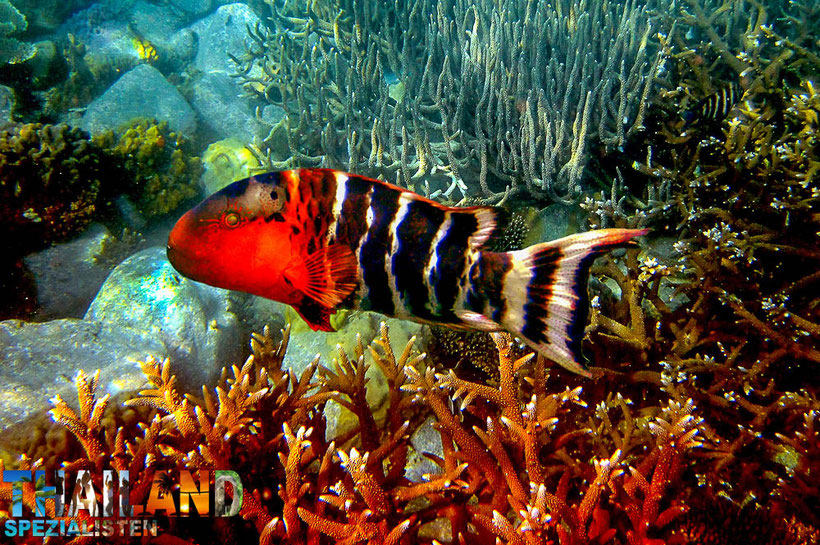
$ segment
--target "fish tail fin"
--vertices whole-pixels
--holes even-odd
[[[571,371],[587,377],[591,376],[583,362],[581,344],[588,311],[587,281],[589,270],[595,258],[609,248],[629,244],[633,238],[645,234],[645,229],[603,229],[571,235],[557,240],[539,244],[506,254],[511,258],[512,266],[503,283],[504,297],[506,308],[501,326],[519,337],[534,350]]]

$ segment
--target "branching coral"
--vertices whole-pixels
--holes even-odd
[[[80,374],[76,380],[80,402],[79,414],[57,398],[52,416],[80,440],[84,453],[65,469],[128,469],[135,479],[130,488],[131,506],[146,502],[157,471],[230,469],[241,475],[245,498],[239,516],[207,529],[176,518],[169,532],[201,541],[217,542],[221,535],[264,543],[432,543],[449,537],[455,543],[660,543],[669,533],[672,521],[685,512],[683,480],[699,446],[700,421],[691,402],[648,409],[644,417],[634,419],[623,397],[611,400],[625,417],[616,422],[606,408],[586,406],[581,387],[552,389],[545,362],[530,355],[514,358],[511,340],[506,334],[495,335],[500,380],[497,386],[470,381],[425,367],[424,355],[414,355],[413,338],[399,355],[393,352],[385,326],[369,349],[359,340],[351,356],[341,349],[333,371],[323,369],[318,377],[316,362],[299,378],[280,369],[289,333],[277,345],[267,332],[252,339],[253,354],[243,366],[226,370],[216,390],[204,389],[201,398],[179,395],[168,362],[146,361],[142,366],[151,386],[126,404],[153,408],[157,414],[144,416],[137,432],[102,426],[109,398],[95,398],[99,377]],[[425,455],[439,468],[416,481],[408,478],[410,437],[431,414],[444,450]],[[356,406],[365,396],[367,385],[364,375],[372,360],[385,376],[389,389],[387,414],[381,419]],[[331,399],[349,406],[359,420],[356,430],[328,439],[323,405]]]
[[[380,7],[356,0],[311,3],[307,16],[293,3],[280,8],[270,0],[270,26],[251,29],[249,52],[236,62],[247,91],[284,108],[287,115],[260,147],[268,151],[285,138],[292,157],[281,163],[267,157],[272,166],[328,166],[369,173],[454,202],[469,194],[495,202],[514,192],[541,199],[575,201],[591,145],[622,146],[628,136],[642,131],[646,105],[662,59],[651,38],[660,29],[652,10],[664,11],[667,2],[652,2],[647,5],[567,1],[539,3],[513,1],[469,3],[458,0],[443,3],[419,0]]]
[[[819,408],[816,400],[820,303],[816,295],[819,232],[815,208],[820,198],[816,183],[818,94],[810,78],[812,45],[796,35],[793,41],[776,37],[764,23],[772,15],[756,2],[719,10],[704,18],[705,3],[691,0],[678,23],[721,30],[722,43],[697,44],[698,32],[678,34],[678,48],[668,50],[677,62],[674,70],[681,84],[666,97],[703,96],[723,74],[742,71],[740,99],[728,109],[726,119],[698,119],[692,124],[660,122],[653,136],[630,148],[634,175],[614,184],[610,195],[586,201],[593,225],[650,225],[675,237],[642,252],[630,249],[622,259],[604,258],[592,271],[603,279],[593,305],[590,346],[594,360],[609,361],[607,373],[618,371],[618,391],[633,398],[660,389],[679,402],[692,398],[704,416],[703,434],[711,446],[698,475],[712,498],[726,497],[739,506],[817,526],[816,507],[797,494],[784,502],[783,490],[800,490],[802,480],[779,477],[792,468],[793,441]],[[744,66],[725,60],[724,49]],[[713,54],[706,64],[694,56]],[[801,28],[798,17],[792,16],[790,25]],[[648,117],[666,119],[658,111]]]

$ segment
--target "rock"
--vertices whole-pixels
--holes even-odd
[[[196,114],[172,84],[166,80],[159,71],[149,65],[140,64],[124,75],[101,96],[96,99],[89,105],[81,123],[82,128],[94,134],[109,130],[114,130],[136,117],[146,117],[168,122],[171,129],[190,137],[196,129]]]
[[[194,82],[192,104],[203,122],[216,139],[235,138],[247,143],[255,137],[267,137],[271,127],[284,117],[282,109],[252,97],[247,97],[239,81],[231,76],[237,72],[237,68],[228,54],[240,57],[245,51],[245,43],[248,38],[248,28],[260,23],[259,17],[246,4],[236,3],[223,6],[210,15],[196,22],[182,32],[190,32],[197,36],[198,46],[193,65],[202,75]],[[257,107],[261,109],[262,123],[256,117]],[[262,76],[253,71],[250,76]]]
[[[258,16],[244,3],[234,3],[219,8],[212,14],[196,22],[189,27],[199,38],[199,47],[194,63],[195,68],[204,73],[215,72],[222,72],[226,74],[234,73],[236,68],[228,53],[238,57],[245,52],[245,41],[248,36],[247,26],[253,28],[256,24],[261,22]]]
[[[133,28],[145,39],[151,42],[163,43],[185,22],[182,14],[167,5],[156,4],[140,0],[133,6],[128,15],[128,19]]]
[[[77,399],[73,378],[80,368],[92,375],[97,369],[101,370],[99,395],[116,394],[122,391],[138,391],[146,382],[137,362],[150,354],[161,354],[166,349],[159,341],[132,329],[113,324],[97,323],[74,319],[64,319],[41,323],[32,323],[14,320],[0,322],[0,378],[4,386],[0,394],[0,403],[4,407],[0,414],[0,430],[43,412],[48,406],[48,399],[58,394],[76,409]]]
[[[2,128],[4,124],[12,122],[12,110],[14,103],[14,94],[12,89],[8,87],[0,85],[0,128]]]
[[[210,72],[204,74],[194,83],[192,105],[199,115],[202,122],[218,139],[233,138],[243,141],[249,141],[256,137],[266,138],[271,126],[284,117],[284,112],[280,107],[272,105],[263,109],[262,119],[266,122],[261,124],[255,114],[256,107],[260,105],[258,100],[242,96],[243,92],[241,85],[233,78],[225,72]]]
[[[113,238],[107,228],[100,224],[94,224],[79,237],[69,242],[53,246],[24,258],[24,262],[34,278],[36,288],[38,307],[36,317],[38,321],[69,317],[82,318],[110,271],[112,267],[95,259],[101,252],[104,244]]]
[[[58,52],[57,47],[53,41],[47,40],[34,43],[34,55],[27,61],[27,65],[30,71],[33,82],[39,88],[43,88],[47,86],[48,82],[53,82],[55,77],[55,73],[59,73],[58,63],[63,62],[62,57]]]
[[[547,207],[540,212],[541,219],[539,228],[543,231],[537,238],[544,241],[554,240],[578,232],[579,228],[577,220],[574,216],[572,208],[561,204],[555,203]]]
[[[95,4],[89,8],[75,14],[60,27],[58,35],[64,36],[73,35],[75,42],[81,44],[84,51],[83,62],[92,73],[108,73],[114,69],[118,72],[126,72],[141,61],[140,55],[135,47],[134,34],[127,24],[127,11],[121,12],[110,5]]]
[[[201,16],[207,14],[213,7],[213,0],[169,0],[169,2],[173,7],[189,16]]]
[[[167,260],[164,248],[150,248],[132,256],[116,267],[106,280],[85,316],[85,320],[106,323],[109,327],[137,330],[161,343],[164,349],[157,357],[170,356],[175,373],[184,389],[194,391],[218,378],[222,366],[240,363],[244,344],[237,317],[232,310],[228,292],[191,281],[179,275]]]
[[[410,438],[412,449],[409,453],[405,473],[405,477],[412,482],[420,483],[426,481],[421,477],[426,474],[440,474],[443,469],[423,454],[428,453],[444,458],[443,447],[440,434],[433,426],[437,420],[431,415],[417,428]]]

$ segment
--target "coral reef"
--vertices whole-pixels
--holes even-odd
[[[666,28],[654,15],[667,9],[669,2],[629,3],[559,1],[554,3],[434,1],[418,0],[388,7],[357,0],[310,2],[307,13],[297,4],[267,1],[270,24],[250,29],[250,50],[236,59],[240,78],[249,92],[283,108],[287,115],[260,145],[260,156],[286,138],[291,156],[282,162],[267,154],[270,166],[327,166],[356,171],[390,180],[445,200],[457,201],[468,194],[496,203],[512,192],[541,200],[576,201],[591,146],[614,149],[642,130],[646,106],[662,63],[661,50],[651,37]]]
[[[0,235],[14,256],[40,249],[53,242],[62,240],[82,230],[90,221],[96,210],[102,181],[107,175],[105,154],[91,142],[83,131],[63,125],[21,124],[0,133]]]
[[[8,63],[11,64],[21,63],[33,56],[35,51],[33,46],[27,43],[20,41],[13,36],[25,31],[28,25],[25,16],[18,11],[8,0],[0,0],[0,65]]]
[[[178,394],[168,361],[147,360],[142,367],[152,386],[124,404],[140,410],[111,417],[108,396],[96,398],[99,376],[77,375],[80,413],[56,397],[52,416],[78,439],[81,455],[66,469],[128,469],[140,479],[131,485],[131,505],[145,503],[156,471],[228,468],[241,474],[246,497],[239,517],[207,529],[175,518],[173,534],[203,542],[258,539],[260,543],[323,543],[327,542],[424,543],[439,541],[490,543],[727,543],[726,528],[746,529],[743,519],[753,516],[722,499],[693,498],[698,467],[710,458],[693,455],[714,446],[702,435],[708,429],[692,401],[663,403],[653,408],[613,394],[597,406],[588,406],[581,387],[554,388],[544,362],[528,355],[513,361],[509,336],[495,335],[499,375],[497,386],[471,382],[425,367],[423,355],[412,357],[413,339],[397,358],[383,331],[370,348],[370,357],[386,376],[391,392],[386,418],[377,421],[366,403],[365,348],[359,341],[352,360],[341,348],[333,370],[309,366],[300,378],[281,369],[289,332],[277,345],[267,333],[253,337],[253,356],[242,366],[226,370],[215,392],[204,388],[202,398]],[[433,415],[444,451],[426,454],[440,469],[417,483],[405,477],[410,436],[429,415]],[[785,543],[810,543],[818,531],[796,520],[770,520],[763,514],[752,544],[777,537]],[[359,420],[356,429],[332,440],[324,436],[323,404],[332,398],[347,407]],[[51,462],[23,457],[19,467],[47,467]],[[727,513],[725,527],[712,524],[715,507]],[[28,489],[23,503],[32,510],[35,489]]]
[[[689,0],[676,15],[679,31],[670,42],[671,74],[678,82],[648,115],[649,135],[631,147],[608,195],[586,199],[592,225],[645,225],[671,236],[665,248],[659,243],[645,252],[628,251],[620,263],[608,257],[592,270],[604,280],[593,305],[589,347],[592,361],[608,361],[606,373],[617,377],[617,391],[633,399],[656,386],[678,402],[693,398],[704,416],[703,431],[711,446],[698,477],[712,496],[723,496],[735,505],[818,526],[816,495],[797,493],[817,486],[818,457],[809,448],[817,409],[820,320],[820,300],[817,296],[820,225],[815,210],[820,197],[818,186],[817,124],[820,102],[810,74],[817,72],[811,59],[815,45],[779,37],[766,25],[769,15],[761,4],[749,3],[732,10],[716,10],[723,3]],[[669,122],[670,103],[682,103],[681,111],[687,111],[686,97],[698,100],[719,87],[733,73],[743,94],[723,120],[703,120],[687,128],[680,118]],[[796,30],[809,23],[799,17],[811,12],[793,2],[788,19]]]
[[[388,343],[386,326],[370,348],[369,357],[387,377],[390,392],[386,417],[377,421],[366,403],[366,349],[360,340],[351,359],[341,348],[332,370],[310,365],[300,378],[281,369],[289,331],[277,345],[267,332],[252,339],[253,354],[243,366],[226,369],[215,392],[203,387],[202,398],[178,394],[168,361],[147,360],[142,367],[152,386],[125,405],[154,409],[156,417],[145,416],[134,434],[134,414],[128,426],[104,426],[110,397],[96,397],[99,375],[78,374],[79,414],[57,396],[52,416],[78,439],[82,454],[66,469],[127,469],[139,479],[131,485],[131,505],[145,503],[155,472],[177,469],[232,469],[242,475],[245,497],[240,515],[251,527],[234,518],[207,530],[178,518],[172,533],[214,543],[224,538],[274,543],[366,542],[371,543],[426,543],[449,536],[454,542],[499,543],[663,543],[687,508],[685,481],[692,485],[693,452],[701,450],[702,421],[691,401],[636,408],[631,401],[615,395],[594,408],[585,403],[581,387],[553,388],[544,361],[528,355],[514,361],[510,355],[511,339],[505,334],[494,335],[498,357],[498,386],[471,382],[425,367],[423,355],[413,356],[413,338],[398,357]],[[405,477],[410,436],[432,414],[444,451],[425,454],[440,468],[417,483]],[[331,398],[349,409],[359,421],[355,429],[332,440],[324,435],[323,405]],[[32,464],[42,468],[56,462],[39,460]]]
[[[673,3],[539,2],[399,2],[379,8],[368,2],[317,0],[301,13],[294,3],[256,2],[271,12],[269,27],[250,28],[250,50],[235,59],[247,91],[285,109],[287,116],[254,151],[269,166],[338,166],[388,178],[442,200],[476,202],[573,201],[584,171],[608,185],[582,201],[590,227],[651,227],[646,246],[611,252],[593,266],[591,315],[583,344],[594,379],[575,377],[518,347],[508,335],[434,331],[403,346],[391,346],[384,326],[370,346],[360,339],[323,368],[316,359],[298,374],[282,367],[291,333],[253,335],[249,360],[224,370],[216,388],[203,387],[202,396],[182,395],[168,360],[142,363],[151,387],[125,401],[126,410],[97,395],[100,376],[77,376],[79,411],[55,397],[53,418],[74,436],[70,441],[50,430],[37,433],[55,446],[37,461],[32,447],[15,465],[50,469],[66,459],[68,468],[131,470],[131,504],[145,503],[157,471],[230,469],[242,476],[246,500],[238,516],[213,522],[169,517],[165,536],[198,542],[322,543],[589,544],[817,543],[820,538],[820,380],[819,215],[820,91],[815,80],[820,61],[814,4],[689,0]],[[530,216],[519,214],[497,248],[525,245]],[[325,414],[332,403],[352,414],[348,426],[332,429]],[[387,384],[384,405],[373,407],[374,372]],[[162,129],[136,128],[132,140],[158,140]],[[25,509],[35,509],[37,484],[25,487]],[[273,151],[284,139],[294,158],[285,162]],[[607,162],[589,159],[593,148],[604,153],[618,149]],[[9,491],[0,488],[0,512],[8,509]],[[718,112],[702,108],[712,97],[722,101]]]
[[[167,214],[178,208],[181,203],[198,195],[197,184],[202,168],[199,159],[191,155],[188,142],[183,136],[170,130],[167,123],[144,119],[138,119],[133,121],[118,134],[108,131],[94,138],[95,143],[106,150],[121,162],[127,182],[117,189],[117,193],[123,193],[132,198],[140,212],[149,217]]]

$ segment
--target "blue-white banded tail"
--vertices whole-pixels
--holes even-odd
[[[460,314],[461,319],[478,329],[491,330],[504,329],[514,334],[538,353],[571,371],[587,377],[591,376],[583,362],[581,345],[588,309],[587,278],[593,259],[610,247],[628,244],[635,237],[645,234],[647,230],[621,229],[603,229],[573,235],[520,250],[502,253],[482,252],[471,275],[473,300],[470,305],[476,312],[467,311]]]

